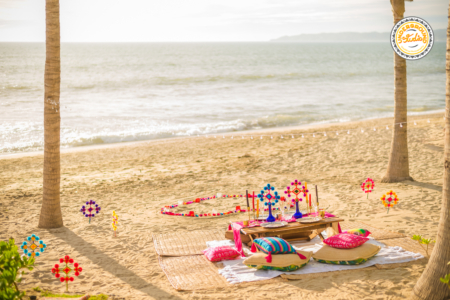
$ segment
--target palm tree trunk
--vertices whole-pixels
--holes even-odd
[[[413,180],[409,174],[408,148],[407,145],[407,92],[406,61],[394,52],[394,81],[395,89],[394,98],[395,104],[393,133],[389,161],[387,171],[382,180],[382,182],[398,182],[406,180]],[[404,0],[391,0],[395,24],[402,19],[405,9]]]
[[[55,228],[62,227],[63,223],[60,202],[60,31],[59,8],[59,0],[46,0],[46,52],[45,73],[44,82],[45,86],[44,105],[44,158],[43,181],[43,199],[38,227],[43,228]]]
[[[439,278],[450,272],[450,268],[447,264],[450,260],[450,18],[449,18],[447,32],[446,72],[446,99],[445,122],[444,178],[441,208],[440,220],[438,228],[436,243],[426,268],[416,284],[413,291],[412,299],[448,299],[450,296],[450,290],[447,285],[441,282]],[[449,8],[449,15],[450,17],[450,6]]]

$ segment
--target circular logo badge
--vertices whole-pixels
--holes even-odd
[[[432,48],[434,40],[434,34],[430,25],[424,20],[418,17],[405,17],[396,24],[394,26],[391,32],[391,44],[395,53],[401,57],[408,60],[416,60],[422,58],[428,54]]]

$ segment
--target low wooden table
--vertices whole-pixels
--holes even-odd
[[[317,222],[308,224],[303,224],[296,222],[291,222],[286,226],[278,228],[250,227],[245,227],[240,230],[245,234],[249,236],[252,241],[257,238],[264,237],[279,237],[283,238],[284,235],[291,235],[291,236],[296,234],[300,235],[307,232],[316,231],[316,234],[310,235],[305,237],[293,238],[284,238],[284,239],[288,241],[297,240],[308,240],[314,237],[318,234],[323,241],[324,238],[321,233],[324,230],[329,227],[332,227],[338,233],[338,223],[345,220],[337,217],[332,218],[326,218]]]

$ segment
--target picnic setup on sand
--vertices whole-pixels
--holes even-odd
[[[319,199],[318,186],[313,187],[314,193],[310,192],[307,183],[294,180],[280,193],[270,184],[265,185],[259,193],[249,193],[233,195],[218,195],[186,201],[178,201],[178,204],[164,206],[161,210],[161,214],[171,217],[215,218],[242,214],[245,220],[231,220],[227,228],[220,230],[204,230],[189,232],[173,232],[153,235],[154,246],[158,255],[159,263],[169,281],[176,290],[192,290],[224,287],[229,285],[273,279],[279,277],[286,279],[299,279],[319,273],[348,271],[365,268],[395,268],[400,264],[411,263],[423,259],[426,254],[413,240],[400,233],[379,229],[364,223],[347,221],[326,211],[321,205]],[[188,205],[200,204],[204,201],[219,201],[224,198],[246,198],[245,209],[238,205],[232,210],[224,212],[196,213],[193,209],[185,213],[174,212],[173,209]],[[388,191],[379,199],[388,210],[400,201],[394,191]],[[362,191],[368,195],[374,190],[374,181],[369,178],[361,184]]]

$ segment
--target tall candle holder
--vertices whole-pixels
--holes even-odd
[[[272,205],[277,204],[280,198],[277,191],[276,193],[275,188],[269,184],[267,184],[264,188],[258,195],[259,200],[264,203],[265,206],[268,206],[268,213],[269,215],[266,220],[268,222],[273,222],[277,219],[272,215]],[[273,192],[274,190],[274,194],[271,193],[272,190]],[[267,200],[267,202],[263,201]]]
[[[306,198],[306,194],[308,191],[305,186],[301,186],[301,182],[297,180],[293,181],[295,182],[291,182],[292,189],[292,191],[290,186],[288,186],[284,192],[290,198],[294,197],[295,203],[296,211],[293,216],[296,219],[302,218],[303,216],[299,209],[299,204],[303,199],[299,197],[302,193]],[[308,213],[309,213],[309,209],[308,208]],[[308,203],[307,206],[308,207]]]

